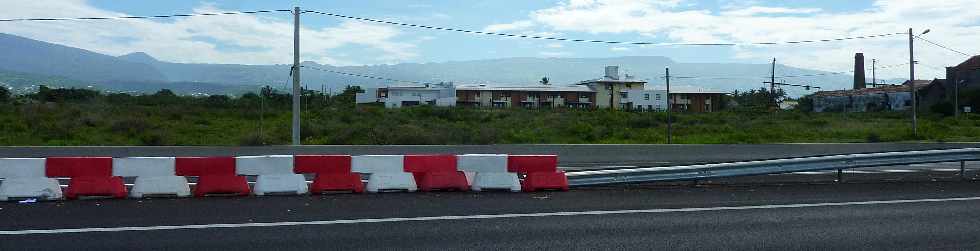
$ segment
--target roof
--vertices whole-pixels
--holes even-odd
[[[874,88],[855,89],[849,90],[825,91],[816,92],[814,96],[826,97],[829,96],[847,96],[862,95],[878,93],[886,93],[909,92],[909,86],[906,80],[906,84],[900,85],[892,85]],[[920,90],[928,87],[931,80],[916,80],[916,89]]]
[[[681,85],[673,86],[672,84],[670,91],[671,94],[730,94],[726,91],[721,91],[713,89],[698,86],[686,85]],[[654,88],[657,90],[663,90],[664,86],[655,86]]]
[[[980,55],[978,55],[970,58],[960,64],[956,66],[956,68],[961,69],[976,69],[980,68]]]
[[[604,78],[599,79],[585,80],[578,83],[576,84],[579,85],[583,85],[593,83],[620,83],[624,84],[641,83],[647,83],[647,81],[637,80],[628,79],[624,80],[614,79]]]
[[[527,91],[550,92],[596,92],[585,86],[574,85],[564,86],[542,85],[514,86],[490,85],[480,84],[478,85],[460,85],[455,89],[466,91]]]

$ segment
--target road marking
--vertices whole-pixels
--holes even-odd
[[[889,205],[934,202],[977,201],[980,197],[960,197],[955,198],[920,199],[904,200],[869,201],[797,204],[738,206],[695,208],[643,209],[633,210],[613,210],[591,211],[507,214],[475,215],[440,216],[414,217],[378,218],[359,219],[289,222],[247,223],[207,224],[187,225],[142,226],[128,227],[106,227],[84,228],[55,229],[13,230],[0,231],[0,235],[64,234],[73,233],[148,231],[226,228],[273,227],[296,226],[340,225],[353,224],[405,222],[417,222],[459,220],[497,219],[516,218],[605,215],[648,214],[723,211],[732,211],[766,209],[780,209],[847,206],[874,205]]]
[[[935,169],[931,169],[931,171],[942,172],[956,172],[960,171],[960,169],[954,168],[939,168]]]
[[[802,172],[795,172],[791,174],[808,175],[816,175],[827,174],[834,173],[831,171],[806,171]]]

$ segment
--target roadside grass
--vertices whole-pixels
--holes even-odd
[[[398,109],[387,109],[377,106],[330,105],[309,107],[303,114],[303,144],[649,144],[666,143],[666,113],[655,113],[599,110],[553,110],[499,109],[491,110],[459,108],[417,107]],[[174,102],[163,104],[116,103],[97,101],[78,103],[44,103],[0,104],[0,145],[36,145],[59,146],[82,145],[280,145],[290,143],[290,115],[288,106],[274,105],[262,111],[257,104],[202,105],[192,102]],[[912,137],[909,113],[897,112],[871,113],[808,113],[785,111],[772,113],[757,111],[727,111],[712,113],[673,113],[673,142],[681,144],[891,142],[927,141],[931,142],[980,141],[980,115],[966,114],[957,119],[933,114],[920,114],[918,138]]]

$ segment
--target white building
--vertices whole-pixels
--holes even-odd
[[[438,84],[426,84],[423,86],[392,86],[380,88],[366,88],[364,93],[358,93],[355,98],[357,103],[384,103],[385,107],[392,108],[421,105],[452,106],[456,106],[456,89],[452,83],[442,83]]]
[[[667,94],[665,90],[635,90],[626,90],[621,92],[620,104],[620,108],[624,110],[657,111],[665,111],[667,108]]]

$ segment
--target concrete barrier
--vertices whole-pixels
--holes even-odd
[[[516,173],[508,172],[508,159],[506,154],[466,154],[457,156],[459,170],[469,173],[474,173],[471,184],[472,191],[481,191],[487,189],[506,189],[515,192],[521,191],[521,185]]]
[[[111,157],[48,157],[45,162],[46,174],[49,177],[64,177],[71,178],[68,187],[65,192],[65,197],[69,199],[75,199],[85,196],[110,196],[114,198],[125,198],[128,193],[121,177],[116,176],[112,176],[112,165],[113,161]]]
[[[41,158],[0,158],[0,178],[4,179],[0,185],[0,201],[7,201],[11,199],[24,198],[35,198],[45,200],[57,200],[63,198],[63,194],[61,189],[57,180],[45,176],[45,159]]]
[[[412,192],[419,190],[412,174],[404,170],[404,155],[363,155],[352,157],[352,171],[359,173],[368,173],[370,175],[366,189],[369,192],[377,192],[385,190],[405,190]]]
[[[257,176],[253,191],[255,195],[262,196],[271,193],[286,193],[305,194],[309,192],[309,188],[303,175],[293,173],[294,167],[294,159],[292,155],[270,155],[266,156],[246,156],[236,157],[236,172],[240,175],[253,175]]]
[[[190,188],[186,178],[182,176],[177,176],[175,171],[176,161],[174,157],[131,157],[127,158],[113,158],[113,176],[136,177],[133,187],[130,192],[130,197],[135,198],[142,198],[146,195],[174,195],[180,197],[186,197],[190,196]]]

